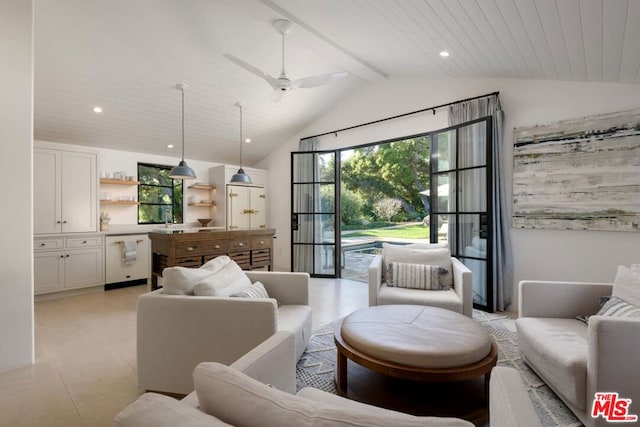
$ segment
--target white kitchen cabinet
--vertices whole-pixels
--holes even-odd
[[[266,228],[266,195],[264,187],[251,187],[245,186],[227,185],[227,228],[232,229],[255,228]]]
[[[105,258],[106,284],[125,282],[134,280],[147,279],[151,277],[150,254],[150,245],[148,236],[145,234],[129,235],[107,236],[105,246]],[[136,260],[132,262],[126,262],[124,258],[124,245],[125,241],[133,241],[136,245]]]
[[[93,153],[60,150],[40,147],[35,147],[34,152],[34,234],[46,234],[76,232],[97,232],[97,155]]]
[[[36,238],[34,242],[34,294],[41,294],[104,285],[104,261],[103,240],[102,236],[83,236],[74,237]]]
[[[224,197],[218,197],[217,205],[214,210],[214,225],[225,225],[227,229],[260,228],[266,228],[268,223],[267,212],[267,171],[253,168],[244,168],[246,173],[252,178],[252,185],[238,185],[229,183],[230,179],[238,170],[238,166],[222,165],[210,169],[210,182],[218,188],[218,195],[224,188]]]

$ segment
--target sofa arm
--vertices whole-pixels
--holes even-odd
[[[453,283],[454,289],[463,304],[463,314],[469,317],[473,317],[473,284],[472,273],[469,268],[456,258],[451,258],[452,265]]]
[[[368,271],[368,284],[369,306],[374,306],[378,305],[377,300],[379,290],[382,284],[382,255],[376,255],[373,260],[369,266]]]
[[[263,383],[268,384],[280,390],[293,394],[296,390],[296,373],[295,340],[292,334],[283,330],[273,335],[229,366]],[[182,399],[182,403],[198,408],[198,399],[195,391]]]
[[[245,271],[251,282],[260,281],[265,287],[270,297],[285,305],[309,305],[309,274],[300,272],[281,272],[259,271]]]
[[[593,316],[589,318],[588,331],[587,386],[586,406],[588,411],[591,410],[595,392],[615,392],[619,393],[620,398],[631,399],[631,406],[628,413],[640,415],[640,366],[636,358],[640,353],[640,318],[628,318],[605,316]],[[596,425],[609,425],[601,418],[596,419]]]
[[[518,317],[544,317],[573,318],[579,315],[589,315],[597,313],[600,308],[599,297],[611,295],[613,285],[609,283],[570,282],[554,281],[524,281],[519,282]]]
[[[215,297],[202,297],[162,294],[162,289],[139,297],[137,307],[137,345],[138,385],[141,389],[186,394],[193,390],[192,371],[201,361],[216,361],[226,364],[230,364],[272,335],[277,331],[277,306],[275,300]]]
[[[492,369],[490,381],[490,407],[489,411],[490,415],[490,426],[493,427],[535,427],[542,426],[535,412],[533,405],[520,375],[518,371],[512,368],[497,366]]]

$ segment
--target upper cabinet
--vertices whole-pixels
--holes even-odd
[[[97,232],[97,155],[93,153],[74,151],[68,151],[38,147],[34,149],[34,234],[45,234],[77,232]]]

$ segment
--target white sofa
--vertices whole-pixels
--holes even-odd
[[[295,385],[295,346],[293,337],[288,332],[279,332],[271,337],[228,367],[217,363],[202,363],[194,371],[196,390],[181,401],[153,393],[147,393],[119,413],[114,420],[114,427],[152,426],[165,427],[182,425],[197,426],[261,426],[265,427],[298,426],[343,426],[347,427],[368,426],[436,426],[469,427],[474,424],[456,418],[416,417],[356,402],[312,388],[303,388],[294,397]],[[510,368],[496,367],[491,378],[490,389],[490,414],[492,427],[540,427],[539,422],[518,372]]]
[[[294,335],[296,360],[301,356],[311,336],[311,309],[309,305],[309,275],[305,273],[246,271],[251,282],[261,281],[271,298],[251,299],[247,298],[180,295],[167,295],[160,289],[140,296],[137,305],[137,361],[138,387],[145,390],[182,394],[190,393],[194,388],[192,374],[195,367],[202,361],[230,364],[278,331],[288,331]]]
[[[604,418],[591,418],[591,412],[595,392],[618,392],[621,398],[633,399],[630,413],[640,415],[640,365],[637,360],[640,355],[640,318],[626,318],[596,315],[600,308],[599,297],[617,294],[612,283],[597,283],[546,281],[520,281],[519,286],[519,317],[516,321],[519,345],[524,360],[567,405],[587,427],[609,425]],[[588,325],[576,319],[577,315],[591,315]],[[640,302],[640,281],[637,281],[637,297]]]
[[[446,291],[428,291],[395,287],[390,287],[385,283],[384,271],[386,263],[384,259],[385,255],[383,248],[383,254],[375,256],[369,267],[368,273],[369,299],[369,306],[392,304],[405,304],[424,305],[448,309],[472,317],[473,311],[473,286],[471,270],[456,258],[450,258],[453,278],[453,288]],[[422,245],[406,245],[406,249],[410,252],[420,252]],[[404,249],[399,247],[396,251]]]

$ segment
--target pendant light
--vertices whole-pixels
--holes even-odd
[[[232,176],[230,183],[252,184],[252,180],[245,172],[242,166],[243,160],[243,144],[242,121],[243,106],[241,102],[237,102],[235,105],[240,108],[240,167],[237,173]]]
[[[179,179],[183,180],[188,179],[193,179],[197,178],[195,173],[192,168],[188,166],[184,159],[184,150],[185,146],[184,139],[184,92],[188,87],[188,85],[184,83],[180,83],[176,85],[177,89],[181,90],[182,96],[182,158],[177,167],[172,168],[168,176],[173,179]]]

